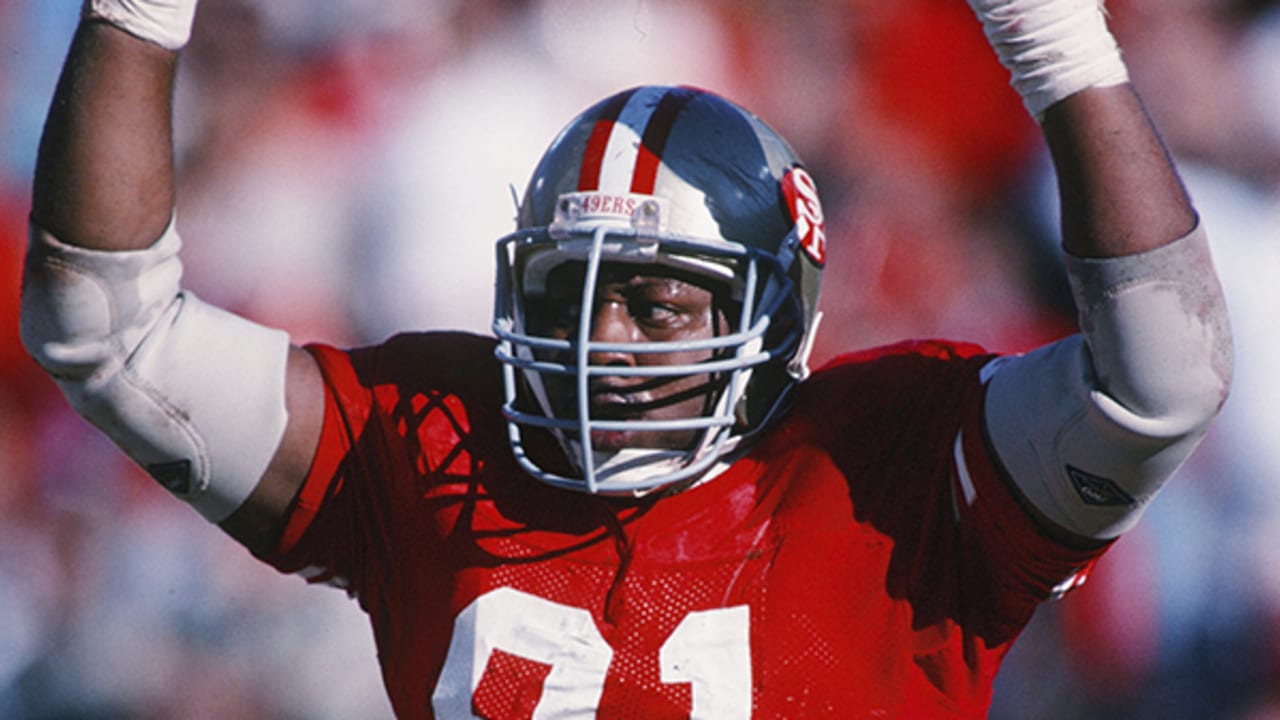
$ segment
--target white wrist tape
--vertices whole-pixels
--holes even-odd
[[[1133,525],[1156,492],[1192,451],[1227,397],[1231,374],[1232,352],[1226,308],[1202,229],[1187,237],[1149,252],[1119,258],[1088,260],[1068,257],[1067,263],[1080,314],[1081,334],[1021,356],[998,359],[984,371],[991,380],[986,401],[986,424],[995,453],[1030,503],[1056,523],[1082,536],[1111,539]]]
[[[211,521],[220,522],[242,504],[256,486],[278,446],[287,420],[284,391],[288,338],[282,331],[270,330],[209,305],[179,287],[182,268],[178,255],[181,243],[172,226],[148,249],[126,252],[94,251],[62,243],[33,225],[23,280],[21,331],[24,346],[52,376],[75,409],[104,432],[155,479]]]
[[[82,17],[103,20],[139,38],[152,42],[170,50],[178,50],[188,43],[192,29],[197,0],[83,0]]]
[[[1029,112],[1039,121],[1048,107],[1084,89],[1119,85],[1128,81],[1128,74],[1115,41],[1107,27],[1102,0],[968,0],[983,25],[985,34],[1004,67],[1011,72],[1011,85],[1019,92]]]

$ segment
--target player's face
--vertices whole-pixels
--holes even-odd
[[[658,267],[608,263],[601,265],[591,320],[591,341],[614,343],[668,342],[709,338],[727,332],[723,309],[714,292],[702,280]],[[708,373],[656,378],[617,376],[592,377],[589,386],[592,417],[611,420],[659,420],[696,417],[708,412],[723,381]],[[583,266],[575,263],[559,267],[549,275],[546,302],[539,303],[529,320],[537,329],[559,339],[576,339],[582,310]],[[597,431],[590,438],[595,449],[651,448],[684,449],[693,445],[701,431],[694,430]],[[711,359],[711,350],[664,353],[598,352],[590,354],[589,364],[625,367],[692,364]],[[547,392],[556,415],[576,418],[576,389],[573,377],[547,377]]]

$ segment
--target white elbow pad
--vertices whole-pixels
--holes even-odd
[[[172,224],[150,248],[125,252],[94,251],[62,243],[45,231],[32,225],[22,291],[21,337],[29,353],[51,375],[76,410],[105,433],[164,486],[212,522],[220,522],[241,505],[255,487],[280,443],[286,422],[284,392],[288,337],[284,332],[268,329],[205,303],[181,288],[180,240]]]
[[[1225,306],[1203,230],[1198,229],[1183,239],[1146,253],[1111,259],[1066,259],[1079,313],[1082,333],[1028,354],[996,360],[984,372],[990,383],[986,404],[986,424],[996,454],[1028,500],[1051,520],[1077,534],[1101,539],[1115,537],[1131,527],[1162,484],[1190,454],[1227,397],[1232,367],[1230,336]]]

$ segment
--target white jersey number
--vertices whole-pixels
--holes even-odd
[[[434,713],[441,718],[472,718],[472,697],[495,649],[551,666],[532,718],[594,718],[614,651],[601,635],[588,611],[559,604],[509,588],[499,588],[477,598],[457,616],[447,657],[432,698]],[[746,605],[689,613],[661,646],[659,659],[663,683],[690,683],[692,700],[691,719],[714,718],[749,718],[751,707],[751,666],[749,642],[749,610]]]

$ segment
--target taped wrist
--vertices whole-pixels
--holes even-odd
[[[1114,538],[1132,526],[1156,492],[1190,454],[1226,399],[1231,377],[1232,351],[1226,310],[1203,230],[1198,228],[1186,238],[1148,252],[1119,258],[1095,259],[1067,258],[1068,272],[1077,301],[1082,333],[1025,355],[999,359],[985,371],[990,381],[986,402],[986,424],[996,455],[1029,502],[1055,523],[1084,537]]]
[[[192,29],[197,0],[84,0],[82,7],[82,17],[103,20],[141,39],[149,41],[170,50],[178,50],[188,43]]]
[[[172,226],[148,249],[125,252],[96,251],[64,244],[40,228],[32,226],[22,289],[21,339],[30,354],[51,375],[76,411],[103,431],[157,481],[212,522],[221,522],[242,504],[256,486],[278,446],[287,420],[284,392],[288,337],[282,332],[265,328],[209,305],[179,288],[182,268],[177,254],[182,244]]]
[[[1115,41],[1107,27],[1103,0],[968,0],[982,24],[987,38],[1003,65],[1011,74],[1011,84],[1020,94],[1029,113],[1039,122],[1048,107],[1084,89],[1119,85],[1128,81],[1128,74]]]

